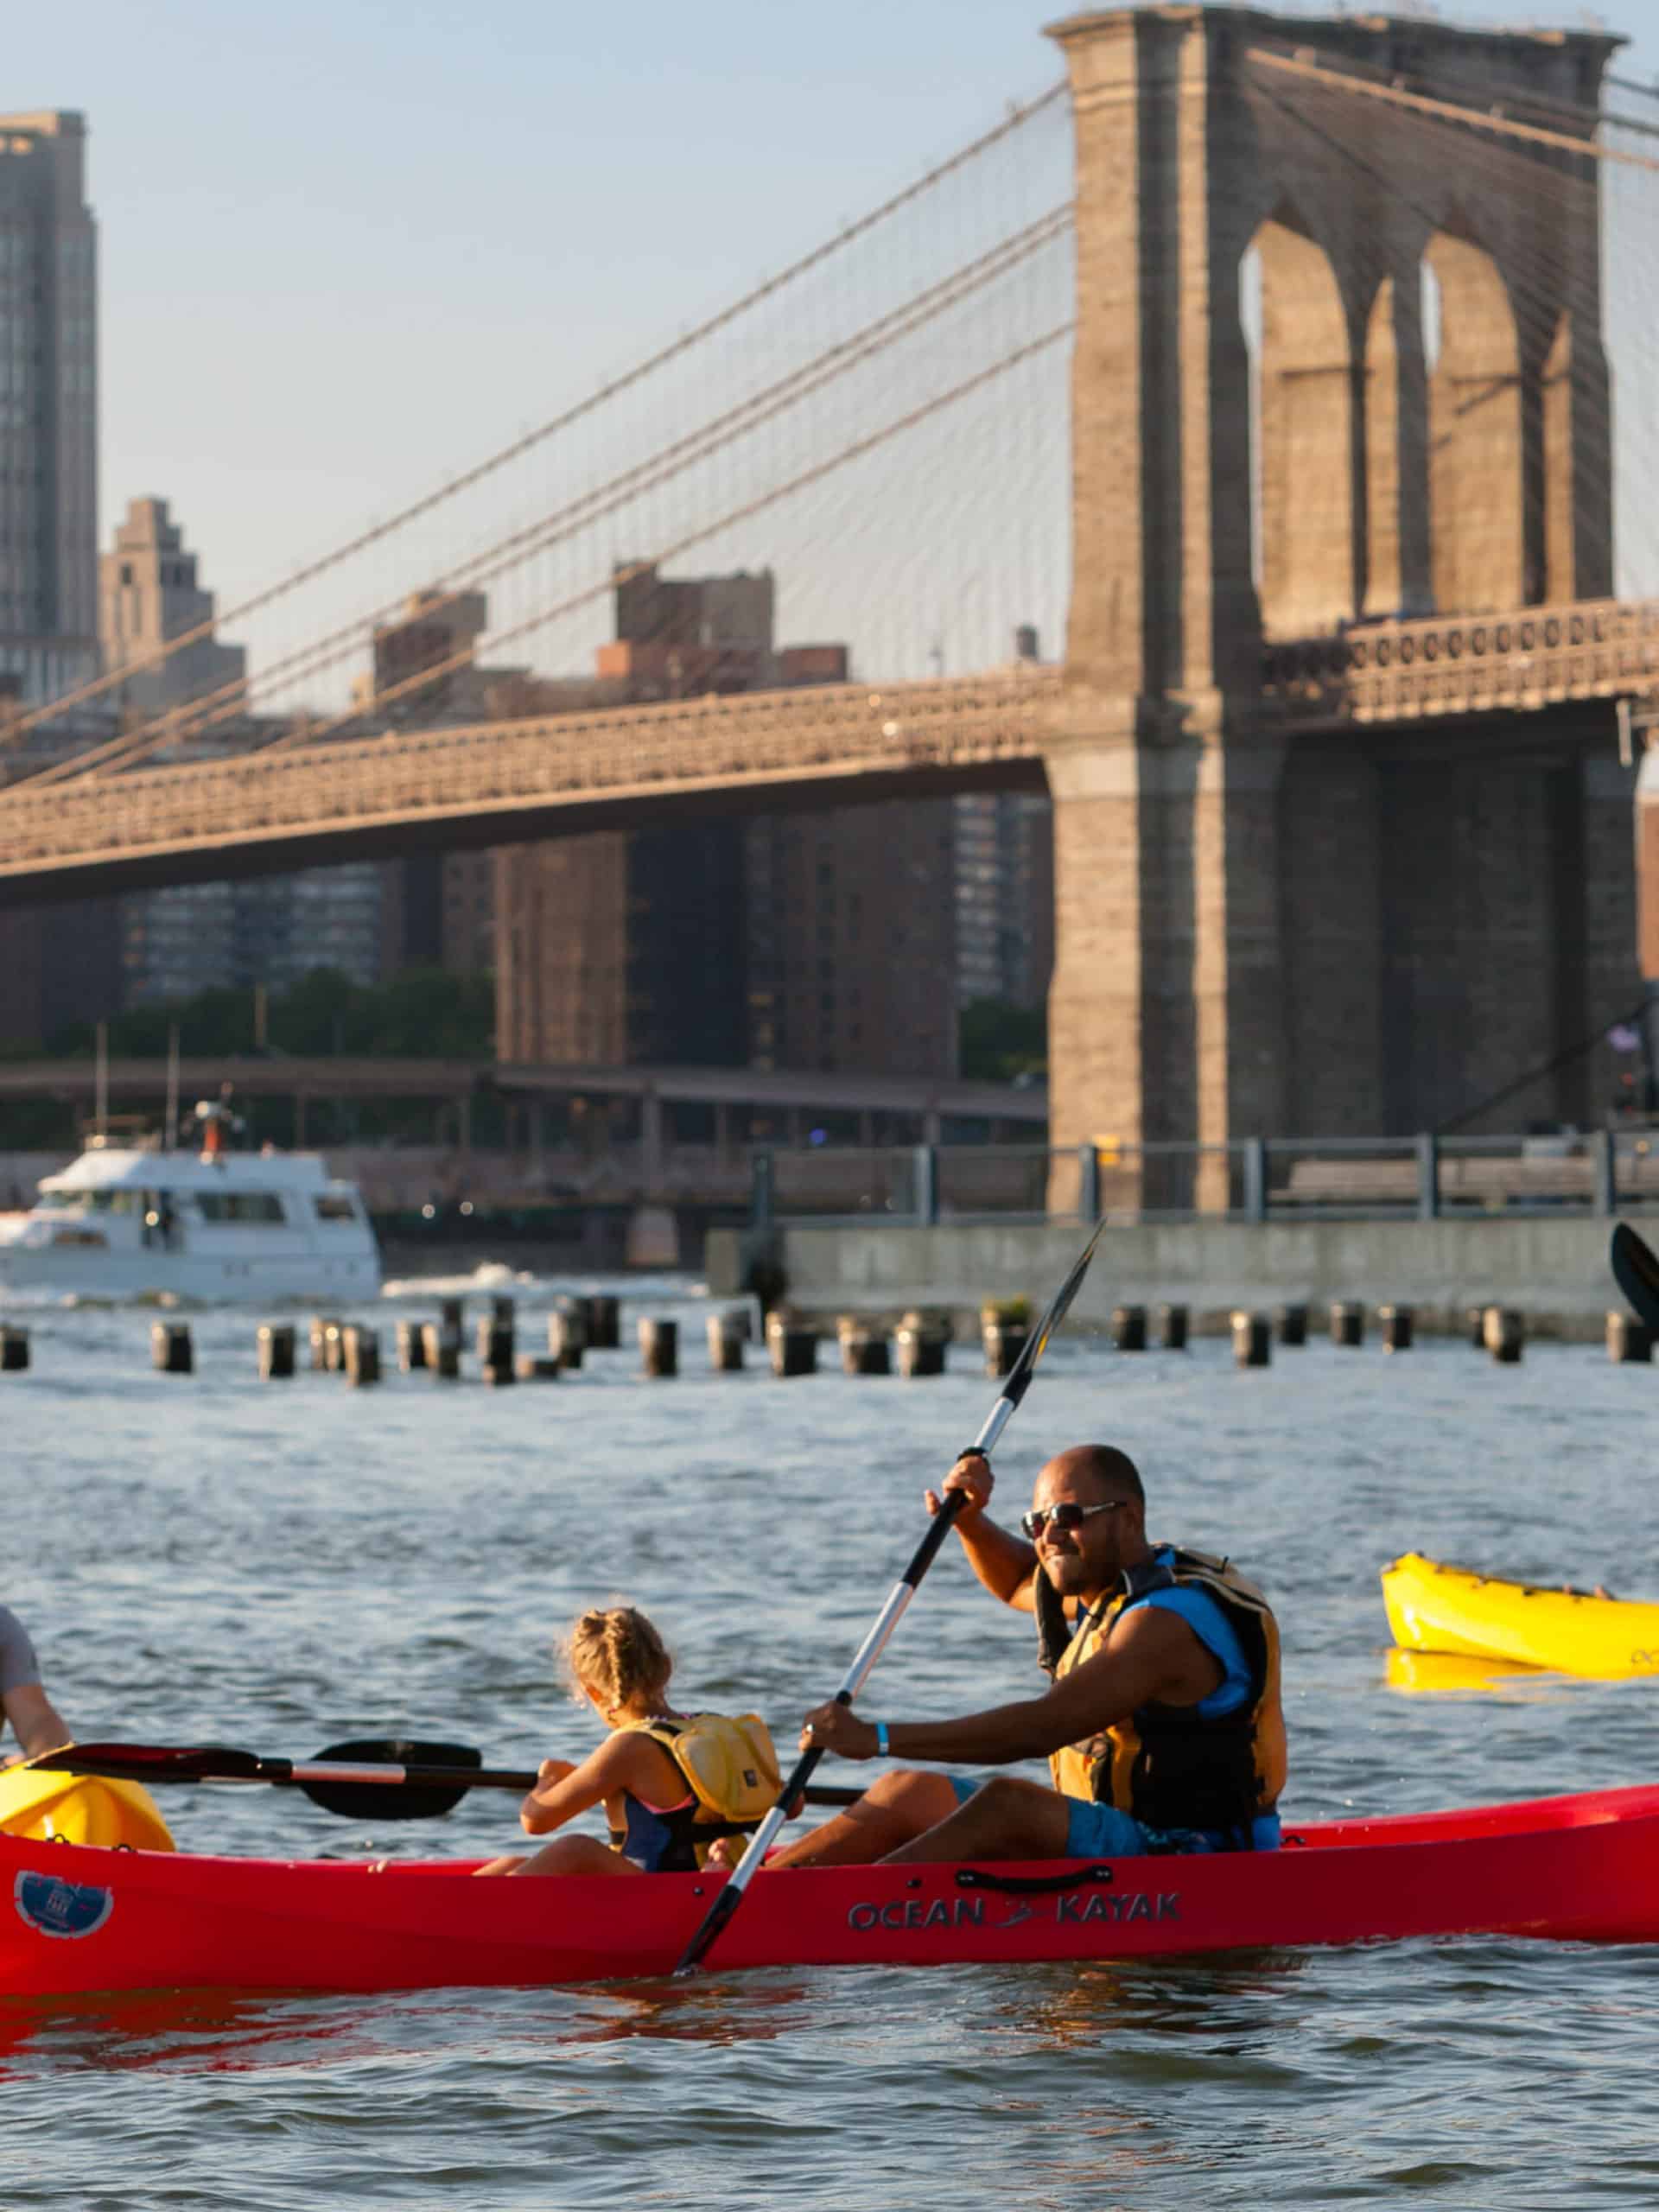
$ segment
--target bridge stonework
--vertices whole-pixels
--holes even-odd
[[[1628,775],[1618,768],[1610,706],[1549,707],[1505,629],[1515,711],[1468,714],[1475,646],[1445,620],[1607,596],[1611,569],[1608,388],[1602,341],[1596,163],[1459,130],[1344,88],[1343,77],[1481,109],[1526,98],[1594,110],[1611,40],[1468,31],[1414,18],[1313,21],[1217,6],[1174,5],[1079,14],[1052,28],[1070,72],[1076,124],[1078,299],[1073,385],[1073,587],[1065,681],[1046,760],[1055,804],[1056,965],[1050,1003],[1052,1138],[1223,1143],[1247,1134],[1431,1127],[1583,1032],[1587,1009],[1630,1004],[1635,968]],[[1462,696],[1438,708],[1357,707],[1370,622],[1402,648],[1389,676],[1421,679],[1440,652],[1460,660]],[[1341,708],[1321,718],[1312,662],[1276,641],[1328,638]],[[1557,641],[1617,654],[1607,607]],[[1573,1070],[1530,1112],[1582,1111]],[[1192,1196],[1214,1204],[1226,1190],[1219,1154]]]

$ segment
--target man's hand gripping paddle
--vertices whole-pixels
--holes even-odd
[[[802,1754],[776,1802],[751,1839],[743,1855],[697,1929],[676,1969],[677,1976],[696,1969],[737,1911],[747,1888],[787,1818],[790,1806],[804,1790],[823,1751],[813,1745]],[[868,1676],[964,1503],[963,1491],[947,1491],[924,1537],[850,1664],[836,1694],[835,1702],[849,1706]],[[1105,1224],[1098,1224],[1005,1381],[1002,1390],[970,1449],[988,1457],[1027,1389],[1047,1344],[1064,1319],[1086,1274]]]

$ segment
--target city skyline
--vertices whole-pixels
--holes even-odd
[[[401,11],[395,39],[378,7],[301,3],[281,24],[248,22],[221,44],[200,0],[175,0],[143,24],[96,0],[74,30],[39,21],[21,30],[11,54],[18,105],[57,104],[87,116],[92,203],[103,237],[100,512],[112,518],[135,497],[161,495],[186,516],[226,606],[469,461],[749,285],[1059,75],[1040,26],[1056,12],[1001,0],[914,0],[901,17],[857,4],[838,16],[833,54],[796,25],[741,0],[695,25],[659,5],[635,13],[626,50],[598,23],[556,24],[512,0],[480,34],[429,7]],[[1640,78],[1659,65],[1659,41],[1634,0],[1616,0],[1603,18],[1637,42],[1618,58],[1619,73]],[[1443,13],[1490,25],[1505,11],[1479,5]],[[938,617],[968,630],[973,608]]]

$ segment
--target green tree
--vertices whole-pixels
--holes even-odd
[[[1026,1008],[997,999],[976,1000],[962,1009],[959,1018],[959,1060],[963,1078],[1009,1083],[1021,1076],[1045,1077],[1046,1073],[1046,1015],[1045,1007]]]

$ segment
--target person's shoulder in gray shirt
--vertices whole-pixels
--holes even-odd
[[[0,1696],[22,1687],[40,1684],[41,1677],[34,1646],[24,1625],[9,1608],[0,1605]]]
[[[71,1732],[56,1711],[41,1685],[41,1672],[30,1636],[16,1615],[0,1605],[0,1713],[13,1728],[24,1757],[34,1758],[72,1741]]]

